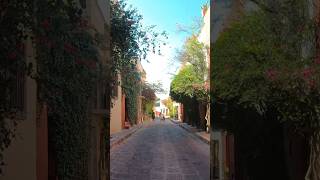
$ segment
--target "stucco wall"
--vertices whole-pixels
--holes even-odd
[[[36,180],[36,109],[37,95],[36,97],[37,87],[35,82],[33,79],[26,77],[25,94],[25,119],[19,123],[17,128],[16,137],[13,141],[9,148],[5,150],[4,155],[4,159],[7,164],[4,168],[4,176],[0,176],[0,180],[20,180],[24,179],[29,180]],[[32,50],[31,41],[26,46],[26,52],[27,58],[29,62],[34,62],[33,54]]]
[[[122,96],[122,91],[120,86],[118,86],[118,96],[117,98],[113,100],[113,107],[111,109],[110,129],[110,134],[112,134],[121,131],[122,127]]]
[[[205,16],[203,18],[204,24],[200,32],[198,40],[203,43],[207,46],[210,46],[210,7],[209,7],[205,14]]]

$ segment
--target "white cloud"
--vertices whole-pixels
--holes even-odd
[[[176,69],[176,64],[172,62],[173,58],[175,57],[176,51],[177,46],[168,45],[161,48],[161,55],[150,53],[148,54],[147,59],[149,63],[144,60],[142,61],[142,65],[146,72],[146,77],[147,81],[151,83],[160,81],[162,83],[163,87],[167,92],[166,94],[157,94],[158,97],[163,98],[168,97],[169,95],[169,91],[172,75],[173,74],[175,73]]]

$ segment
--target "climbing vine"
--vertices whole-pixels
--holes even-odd
[[[158,33],[155,29],[155,26],[143,26],[141,21],[142,17],[133,7],[128,7],[125,0],[118,0],[120,1],[111,2],[112,19],[111,17],[112,61],[112,67],[114,76],[121,73],[121,85],[126,97],[128,115],[131,123],[135,123],[137,118],[137,99],[139,98],[141,90],[141,74],[137,67],[138,61],[146,60],[147,54],[150,52],[161,54],[161,46],[166,44],[167,36],[165,32]],[[114,85],[118,85],[118,83],[114,83]]]
[[[54,157],[56,161],[56,173],[58,178],[66,180],[70,179],[88,179],[88,165],[89,135],[89,123],[88,118],[89,98],[96,83],[98,69],[97,68],[99,55],[96,47],[98,46],[93,36],[95,32],[89,25],[87,20],[82,17],[81,9],[77,7],[74,1],[37,1],[36,18],[34,33],[34,42],[36,46],[37,54],[37,70],[35,78],[38,84],[39,96],[39,100],[48,103],[48,109],[49,144],[53,144]]]
[[[56,167],[56,173],[59,179],[87,179],[88,175],[87,159],[88,161],[88,116],[87,111],[89,107],[89,99],[97,80],[99,68],[98,63],[99,54],[97,49],[100,45],[95,37],[96,32],[83,17],[81,8],[77,6],[76,1],[71,0],[65,1],[46,0],[44,1],[35,1],[24,0],[22,1],[4,1],[0,3],[1,14],[0,21],[2,29],[0,46],[1,68],[1,87],[0,128],[1,133],[0,140],[1,144],[0,153],[0,166],[4,165],[2,152],[10,145],[11,140],[14,136],[15,129],[21,108],[12,105],[12,101],[16,94],[11,94],[19,88],[14,85],[16,83],[18,75],[22,77],[27,75],[36,80],[38,88],[38,101],[47,103],[48,109],[49,144],[53,145],[54,156]],[[34,64],[26,64],[25,42],[31,40],[36,52],[36,69]]]
[[[233,102],[243,108],[255,109],[258,114],[262,115],[271,110],[276,109],[281,122],[287,121],[295,125],[297,131],[306,135],[310,140],[311,146],[310,166],[306,178],[315,180],[319,179],[319,151],[317,150],[319,139],[319,74],[318,58],[315,53],[315,21],[309,15],[306,1],[297,0],[288,2],[275,2],[257,1],[262,10],[242,17],[240,21],[232,24],[219,38],[213,48],[212,66],[213,94],[216,100]]]
[[[126,97],[127,112],[128,114],[129,119],[132,124],[135,124],[137,120],[138,106],[138,99],[140,95],[141,87],[141,83],[140,74],[138,70],[134,67],[128,67],[124,70],[122,70],[122,88]]]
[[[25,56],[25,42],[27,38],[27,35],[32,25],[32,21],[30,17],[32,16],[32,1],[28,0],[15,0],[11,1],[1,1],[0,6],[0,25],[1,29],[0,38],[0,108],[0,176],[3,172],[1,168],[5,165],[3,151],[10,146],[12,140],[15,136],[16,129],[18,124],[24,117],[24,111],[23,106],[19,100],[17,86],[18,82],[23,82],[24,76],[30,74],[31,64],[27,64]]]

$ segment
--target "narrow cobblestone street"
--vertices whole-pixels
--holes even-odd
[[[164,121],[157,120],[146,124],[138,131],[121,144],[111,149],[110,159],[111,173],[111,180],[209,180],[210,173],[209,168],[210,165],[209,146],[168,120]]]

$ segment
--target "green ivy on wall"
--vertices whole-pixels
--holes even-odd
[[[4,151],[10,146],[13,139],[15,138],[17,125],[20,123],[23,118],[22,112],[24,112],[23,101],[18,95],[23,93],[21,88],[16,87],[22,83],[25,75],[29,75],[33,64],[27,64],[25,56],[25,41],[28,37],[28,33],[32,26],[32,18],[29,17],[32,15],[33,4],[33,0],[13,0],[11,1],[4,1],[0,3],[1,14],[0,19],[0,25],[1,29],[0,38],[0,108],[0,177],[3,172],[3,166],[9,162],[4,162]]]
[[[232,102],[234,106],[251,109],[263,117],[266,115],[266,112],[274,111],[280,122],[288,122],[294,125],[296,131],[305,135],[309,138],[311,151],[310,160],[310,166],[306,178],[314,179],[314,177],[319,177],[320,161],[320,153],[316,149],[320,147],[319,143],[320,135],[319,86],[320,72],[319,59],[315,48],[317,45],[315,33],[317,31],[314,20],[308,16],[309,9],[306,1],[294,0],[286,2],[278,1],[269,2],[262,0],[256,2],[261,2],[264,6],[258,3],[262,10],[242,16],[240,20],[231,24],[229,28],[222,32],[212,49],[212,57],[211,61],[212,67],[213,97],[222,102]],[[273,9],[269,7],[278,7]]]
[[[138,99],[140,95],[141,87],[141,83],[140,74],[136,68],[127,67],[126,70],[127,71],[122,71],[122,88],[126,97],[126,103],[127,107],[126,107],[128,115],[128,117],[131,123],[134,124],[137,122],[138,106]]]
[[[34,33],[34,42],[37,54],[37,69],[36,76],[39,92],[39,100],[48,103],[48,114],[49,144],[53,145],[54,156],[56,167],[56,172],[58,179],[65,180],[84,179],[88,179],[89,124],[88,114],[89,106],[89,98],[93,91],[97,78],[98,60],[99,56],[95,39],[92,35],[95,31],[89,28],[88,21],[82,17],[80,9],[76,8],[74,1],[37,1],[36,19]]]
[[[167,36],[165,32],[159,33],[154,31],[154,26],[144,27],[141,22],[142,16],[133,7],[128,7],[125,0],[118,0],[120,1],[111,2],[111,10],[112,14],[111,19],[111,34],[112,40],[111,44],[112,52],[112,64],[113,76],[116,76],[119,72],[121,75],[121,84],[124,94],[126,95],[127,111],[131,123],[136,123],[137,118],[138,106],[137,108],[138,102],[137,101],[140,95],[141,89],[141,76],[136,66],[138,60],[145,60],[149,52],[157,53],[161,54],[160,46],[165,45],[165,40]],[[119,83],[113,83],[116,85]]]

